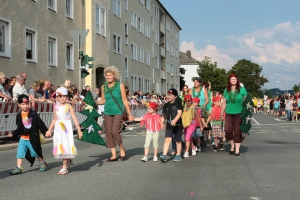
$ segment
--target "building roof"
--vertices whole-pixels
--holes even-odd
[[[180,51],[180,65],[198,65],[198,62],[200,62],[192,57],[191,56],[191,51],[186,51],[188,52],[184,53]]]

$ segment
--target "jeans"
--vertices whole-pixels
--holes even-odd
[[[286,117],[288,120],[292,120],[292,114],[291,110],[285,110],[286,112]]]

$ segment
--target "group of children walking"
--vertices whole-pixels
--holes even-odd
[[[154,102],[150,102],[148,108],[148,112],[140,118],[135,118],[134,121],[140,121],[142,126],[145,125],[147,132],[144,148],[144,156],[140,159],[144,162],[148,162],[149,146],[153,139],[154,156],[153,161],[167,162],[167,154],[172,140],[176,145],[176,149],[173,160],[177,162],[181,161],[182,141],[182,134],[184,134],[185,146],[183,157],[188,158],[191,152],[193,156],[200,150],[200,146],[203,130],[210,122],[212,126],[212,134],[215,144],[214,151],[223,150],[223,139],[224,135],[222,127],[223,123],[221,114],[221,102],[219,98],[214,98],[214,105],[212,108],[211,114],[208,119],[204,119],[203,113],[199,105],[200,101],[198,97],[194,98],[190,95],[185,95],[183,103],[179,97],[177,89],[169,89],[167,95],[167,103],[163,105],[162,117],[157,112],[158,105]],[[17,151],[17,167],[9,172],[11,175],[22,174],[22,162],[25,157],[32,165],[37,157],[41,165],[39,171],[44,172],[47,168],[47,163],[43,157],[40,139],[40,133],[49,138],[54,127],[53,144],[53,152],[54,158],[63,159],[62,167],[57,174],[64,175],[68,173],[68,169],[73,159],[77,154],[73,136],[72,119],[78,131],[78,137],[82,138],[82,133],[73,108],[67,101],[68,90],[64,87],[60,87],[56,91],[57,104],[54,106],[53,119],[48,129],[37,113],[31,109],[29,99],[27,95],[20,95],[18,98],[18,104],[21,109],[16,118],[17,128],[10,136],[20,140]],[[158,158],[158,149],[159,131],[165,127],[165,139],[162,153]]]

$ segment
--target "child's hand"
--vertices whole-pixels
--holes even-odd
[[[161,129],[165,129],[165,124],[161,123]]]
[[[83,134],[80,130],[78,133],[78,137],[80,140],[83,136]]]
[[[171,121],[171,125],[174,126],[175,126],[177,121],[175,119]]]
[[[11,133],[7,135],[10,137],[11,139],[13,136]]]
[[[48,130],[45,135],[45,137],[50,137],[51,136],[51,132]]]

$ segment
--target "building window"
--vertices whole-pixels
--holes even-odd
[[[48,65],[53,66],[57,66],[57,39],[53,37],[48,37]]]
[[[73,12],[74,4],[73,6],[74,1],[73,3],[74,0],[66,0],[66,16],[69,18],[73,19]]]
[[[159,21],[159,8],[155,7],[155,19]]]
[[[137,45],[135,44],[131,44],[131,57],[133,60],[137,60]]]
[[[128,25],[126,21],[125,24],[125,44],[128,44]]]
[[[121,54],[121,47],[122,49],[121,42],[121,36],[115,33],[113,35],[113,49],[115,53]]]
[[[74,70],[74,51],[73,44],[71,43],[67,43],[66,46],[66,68],[70,70]]]
[[[146,66],[150,66],[150,52],[146,50],[145,51],[145,62]]]
[[[152,58],[154,58],[154,41],[152,41],[152,46],[151,44],[152,48]]]
[[[125,78],[128,78],[128,59],[126,55],[125,58]]]
[[[169,20],[167,20],[166,25],[167,32],[168,31],[170,31],[170,24]]]
[[[113,14],[117,16],[119,18],[121,18],[121,0],[113,0]]]
[[[139,1],[144,7],[145,0],[139,0]]]
[[[36,60],[36,50],[37,46],[36,43],[37,39],[36,34],[36,30],[28,29],[26,29],[26,48],[25,53],[26,59],[27,61],[31,61],[35,62]]]
[[[145,36],[148,38],[150,38],[150,28],[149,23],[145,22]]]
[[[144,21],[141,17],[140,22],[139,29],[140,33],[144,34]]]
[[[0,17],[0,56],[9,57],[11,56],[10,44],[11,40],[11,24],[10,20],[6,20],[6,19]]]
[[[156,69],[159,69],[159,57],[157,56],[155,57]]]
[[[155,42],[158,46],[159,44],[159,34],[156,30],[155,32]]]
[[[96,33],[100,34],[100,35],[105,37],[106,35],[106,11],[103,7],[99,6],[96,6]]]
[[[125,0],[124,6],[126,11],[128,11],[128,0]]]
[[[137,29],[137,14],[133,11],[131,11],[131,26],[136,29]]]
[[[150,10],[150,0],[145,0],[145,7],[149,12]]]
[[[154,25],[153,14],[151,17],[151,29],[153,33],[154,30]]]
[[[48,0],[48,8],[51,10],[56,11],[57,0]]]
[[[141,47],[139,47],[139,62],[144,63],[144,49]]]
[[[167,44],[166,49],[168,53],[170,50],[170,45],[169,41],[167,41]]]

